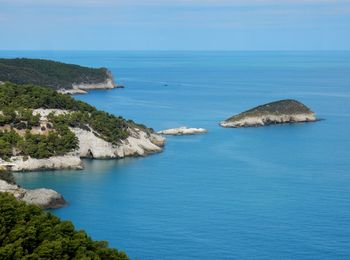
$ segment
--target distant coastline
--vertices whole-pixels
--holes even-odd
[[[0,59],[0,82],[10,82],[18,84],[30,84],[48,87],[52,88],[61,93],[68,94],[83,94],[92,89],[105,89],[122,88],[123,86],[116,84],[112,74],[107,68],[92,68],[71,64],[42,59],[14,58],[16,59]]]

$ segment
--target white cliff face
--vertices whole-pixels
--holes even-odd
[[[224,127],[234,127],[236,128],[241,127],[258,126],[262,126],[272,124],[286,123],[309,122],[316,121],[316,117],[314,113],[307,113],[303,114],[293,114],[287,115],[289,114],[279,115],[272,115],[252,116],[248,116],[243,118],[239,120],[229,121],[230,120],[220,122],[220,125]]]
[[[92,132],[78,128],[72,128],[71,130],[73,131],[79,140],[79,153],[80,157],[103,158],[123,158],[129,156],[143,156],[152,153],[160,152],[163,149],[160,147],[164,145],[165,139],[159,135],[153,134],[149,134],[139,129],[129,129],[131,135],[127,139],[122,141],[117,145],[113,145],[110,143],[97,136]]]
[[[46,189],[44,188],[31,190],[29,189],[24,189],[14,184],[10,184],[3,180],[0,180],[0,192],[7,192],[14,195],[16,199],[23,201],[29,204],[37,205],[43,208],[58,208],[63,206],[67,203],[62,196],[62,195],[51,189]]]
[[[64,94],[83,94],[87,93],[88,90],[97,89],[109,89],[118,88],[119,86],[115,84],[113,77],[113,75],[108,70],[107,74],[107,78],[104,82],[96,83],[86,83],[72,84],[72,88],[67,88],[69,89],[63,88],[58,90],[57,92]]]
[[[57,156],[41,159],[37,159],[29,157],[25,159],[23,156],[13,156],[7,161],[0,159],[0,169],[8,169],[12,171],[28,171],[43,170],[66,169],[83,169],[81,158],[94,158],[98,159],[117,158],[121,158],[135,156],[144,156],[153,153],[161,152],[165,142],[165,138],[160,135],[153,133],[148,133],[140,129],[134,128],[129,128],[130,136],[126,139],[115,145],[104,140],[91,131],[84,130],[80,128],[69,128],[75,134],[79,141],[79,148],[77,151],[61,156]],[[73,112],[68,110],[52,109],[36,109],[32,111],[34,115],[40,114],[41,123],[48,122],[47,117],[50,113],[57,115],[67,114]]]
[[[94,89],[112,89],[116,87],[115,83],[114,83],[112,78],[108,78],[105,82],[92,84],[84,83],[78,84],[74,84],[72,85],[73,89],[87,90]]]
[[[200,134],[209,132],[205,129],[203,128],[193,128],[181,127],[179,128],[174,128],[160,131],[156,132],[159,134],[168,135],[185,135]]]
[[[43,159],[37,159],[29,157],[25,159],[23,156],[15,156],[11,157],[9,161],[5,161],[0,158],[0,168],[5,169],[9,168],[12,171],[18,172],[19,171],[31,171],[42,170],[65,169],[83,169],[81,158],[76,154],[75,155],[71,154],[73,155],[56,156]]]

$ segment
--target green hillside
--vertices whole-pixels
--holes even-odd
[[[91,84],[102,83],[109,77],[109,71],[105,68],[90,68],[77,65],[63,63],[54,61],[39,59],[15,58],[17,59],[0,59],[0,81],[9,81],[18,84],[31,84],[50,87],[56,89],[64,88],[68,89],[72,88],[72,84],[76,84],[87,83]]]
[[[30,156],[34,158],[46,158],[52,156],[63,155],[78,148],[78,141],[74,134],[70,131],[69,127],[76,127],[90,131],[93,129],[93,133],[99,137],[113,144],[117,144],[129,136],[128,128],[136,127],[148,131],[153,131],[153,130],[129,120],[98,110],[94,107],[84,102],[76,100],[68,95],[58,93],[53,89],[31,85],[19,85],[11,83],[6,83],[0,86],[0,158],[6,159],[14,155]],[[42,124],[38,115],[33,115],[33,109],[39,109],[37,108],[70,110],[69,114],[59,115],[50,114],[48,117],[49,122]],[[48,131],[46,135],[43,134],[33,133],[32,129],[39,129],[42,131]]]

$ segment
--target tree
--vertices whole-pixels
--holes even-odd
[[[107,242],[101,241],[94,241],[83,231],[76,231],[72,223],[68,221],[62,221],[58,218],[36,206],[28,205],[23,202],[17,201],[12,195],[4,193],[0,193],[0,259],[6,259],[10,260],[21,259],[90,259],[127,260],[129,259],[126,254],[115,249],[108,248]]]

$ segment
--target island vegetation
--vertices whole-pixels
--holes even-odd
[[[258,106],[233,116],[219,123],[224,127],[242,127],[261,126],[275,124],[290,123],[307,122],[311,122],[316,121],[316,117],[314,112],[306,106],[300,102],[292,99],[286,99],[268,103],[263,105]]]
[[[104,82],[111,77],[109,71],[105,68],[90,68],[71,64],[41,59],[34,59],[22,58],[8,59],[0,58],[0,81],[10,81],[17,84],[31,84],[50,87],[55,89],[59,89],[63,88],[68,89],[72,88],[74,84],[81,84],[85,83],[92,84],[98,84]]]
[[[18,201],[12,195],[5,193],[0,193],[0,259],[62,259],[88,259],[125,260],[129,259],[126,254],[115,249],[109,248],[107,242],[103,241],[94,241],[83,231],[76,231],[71,221],[62,221],[57,217],[48,212],[43,211],[41,208]]]

